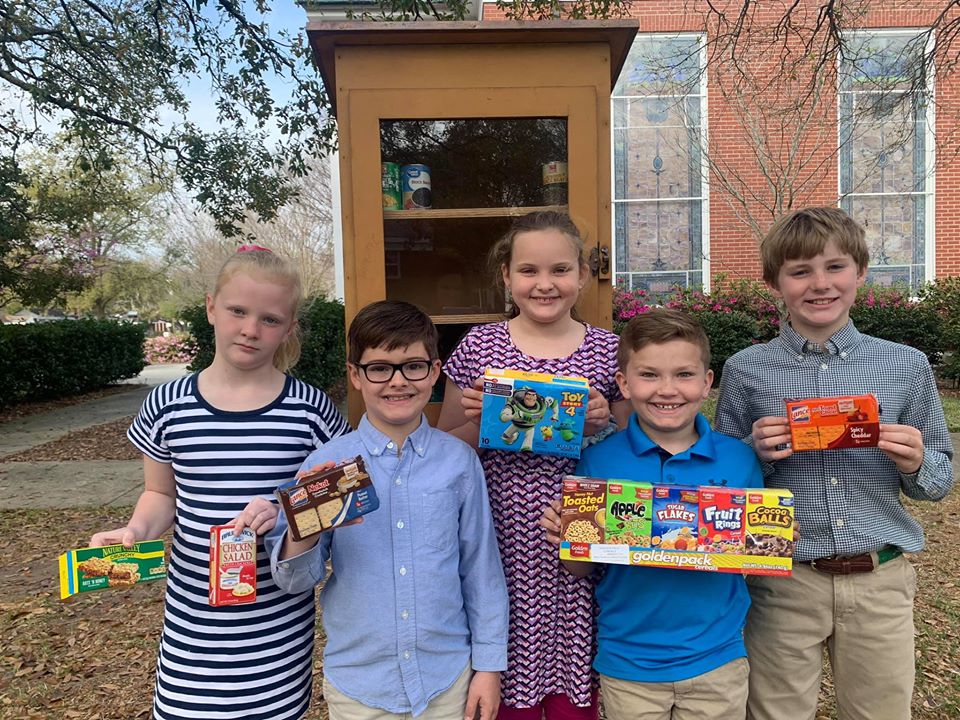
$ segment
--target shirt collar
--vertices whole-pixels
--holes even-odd
[[[374,426],[364,413],[358,426],[357,431],[364,446],[372,456],[378,457],[386,453],[390,454],[395,450],[393,441]],[[403,448],[411,448],[418,456],[423,457],[425,454],[430,435],[430,427],[425,416],[421,414],[421,423],[405,440]]]
[[[862,336],[855,327],[852,321],[848,321],[848,323],[827,340],[821,347],[809,341],[793,329],[789,322],[781,323],[780,336],[781,340],[790,352],[799,355],[813,353],[839,354],[848,351],[861,341]]]
[[[674,457],[686,457],[694,454],[711,459],[715,458],[715,448],[711,430],[708,420],[699,412],[695,419],[695,428],[699,436],[698,440],[691,447]],[[640,426],[635,412],[631,417],[627,427],[627,436],[634,453],[639,456],[649,452],[657,452],[659,448],[646,434]]]

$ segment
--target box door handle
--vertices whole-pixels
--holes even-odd
[[[610,260],[608,248],[598,248],[594,247],[590,253],[588,264],[590,268],[591,272],[594,276],[599,276],[604,279],[608,279],[610,271]]]

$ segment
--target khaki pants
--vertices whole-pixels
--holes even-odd
[[[744,720],[749,666],[746,658],[739,658],[712,671],[690,679],[676,682],[650,683],[623,680],[600,675],[601,695],[606,718],[610,720],[712,720]]]
[[[335,688],[324,677],[323,692],[327,703],[330,720],[409,720],[413,717],[411,713],[398,714],[365,705],[347,696]],[[463,720],[470,682],[473,674],[469,663],[451,687],[432,699],[423,713],[417,716],[417,720]]]
[[[911,564],[902,556],[881,564],[874,572],[845,575],[828,575],[796,562],[792,578],[752,576],[747,579],[752,601],[744,632],[751,665],[748,716],[751,720],[814,720],[821,678],[823,646],[827,647],[833,672],[839,720],[904,720],[909,718],[915,671],[913,609],[917,578]]]

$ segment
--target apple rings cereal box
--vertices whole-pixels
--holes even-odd
[[[256,598],[257,540],[255,533],[250,528],[245,528],[237,535],[233,525],[212,526],[210,530],[209,597],[209,605],[214,606],[234,605],[254,602]]]
[[[797,451],[868,447],[876,447],[879,437],[879,406],[875,395],[863,395],[805,399],[785,400],[793,450]]]
[[[127,588],[139,583],[166,578],[164,543],[161,539],[136,543],[131,549],[119,544],[101,547],[71,550],[59,556],[59,572],[61,599],[66,599],[79,593],[109,588]]]
[[[505,369],[487,369],[484,376],[479,448],[527,452],[576,458],[580,456],[589,390],[589,382],[586,378],[561,376]]]

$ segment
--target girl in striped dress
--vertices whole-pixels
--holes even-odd
[[[275,587],[262,543],[258,545],[256,602],[215,608],[208,604],[209,533],[211,526],[234,523],[238,531],[247,526],[260,536],[274,526],[278,512],[271,496],[276,487],[293,479],[303,460],[318,446],[350,429],[326,394],[284,373],[299,357],[297,314],[302,295],[298,273],[290,263],[258,246],[243,246],[220,270],[214,292],[206,297],[208,319],[215,329],[215,358],[207,369],[153,389],[127,434],[144,455],[145,486],[127,526],[93,535],[89,545],[130,544],[161,536],[172,524],[174,529],[166,592],[164,624],[158,656],[153,712],[160,720],[299,720],[306,712],[311,692],[314,609],[313,591],[290,595]]]

